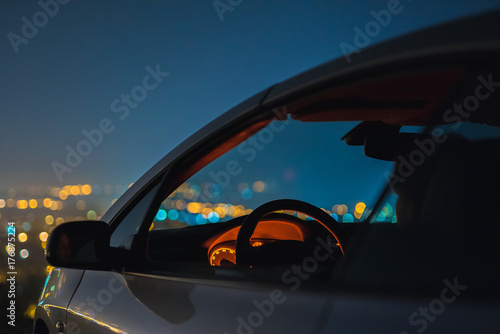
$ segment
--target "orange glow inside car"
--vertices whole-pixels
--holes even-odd
[[[275,240],[291,240],[304,241],[304,236],[305,232],[302,227],[295,223],[275,220],[269,220],[265,221],[261,221],[257,226],[251,240],[252,247],[259,247],[267,242],[271,242]],[[240,227],[236,227],[205,242],[204,246],[208,248],[208,253],[209,261],[212,266],[236,265],[236,241]]]
[[[291,240],[304,241],[304,232],[301,227],[293,223],[273,220],[268,221],[261,221],[256,228],[254,233],[252,239],[261,239],[284,240]],[[232,241],[236,241],[240,228],[241,227],[236,227],[220,235],[216,235],[215,239],[211,238],[202,245],[210,249],[216,245],[225,242]]]

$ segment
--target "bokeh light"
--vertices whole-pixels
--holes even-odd
[[[47,240],[48,236],[48,233],[44,231],[45,232],[41,232],[39,235],[40,242],[41,240],[42,242]]]
[[[266,186],[264,182],[262,181],[257,181],[253,183],[253,190],[258,193],[262,192],[264,191]]]
[[[51,215],[47,215],[45,218],[45,223],[49,225],[52,225],[54,222],[54,217]]]
[[[343,214],[342,221],[342,222],[346,223],[350,223],[354,222],[354,216],[348,213],[344,215]]]
[[[28,201],[24,200],[18,200],[17,203],[17,208],[20,209],[24,209],[28,208]]]
[[[95,220],[97,217],[97,213],[93,210],[89,210],[87,213],[87,219],[91,220]]]
[[[366,207],[366,204],[362,202],[360,202],[356,204],[355,208],[355,212],[357,212],[361,214],[363,213]]]
[[[26,249],[22,249],[19,253],[20,257],[23,259],[25,259],[29,257],[29,251]]]
[[[348,210],[348,207],[344,204],[340,204],[342,205],[334,205],[332,208],[332,212],[335,213],[340,216],[347,214]]]
[[[188,212],[193,213],[199,213],[201,210],[201,204],[196,202],[190,202],[187,206],[187,208]]]
[[[43,206],[46,208],[50,208],[52,204],[52,200],[49,198],[45,198],[43,201]]]
[[[26,233],[19,233],[18,236],[18,240],[21,242],[26,242],[28,239],[28,237]]]
[[[176,209],[180,210],[184,210],[185,209],[187,205],[185,200],[181,199],[179,199],[175,201],[175,205]]]
[[[208,218],[208,216],[212,211],[212,209],[208,208],[204,208],[206,209],[203,209],[202,213],[205,218]]]
[[[76,185],[70,187],[70,191],[69,191],[71,195],[76,196],[80,194],[80,187],[79,187]]]
[[[246,188],[241,191],[241,195],[242,199],[247,200],[251,199],[253,195],[252,190],[248,189],[250,188]]]
[[[67,199],[69,194],[68,193],[66,190],[61,190],[58,195],[61,200],[65,200]]]
[[[90,185],[86,184],[81,187],[81,193],[84,195],[90,195],[92,191],[92,187]]]
[[[174,209],[172,209],[168,211],[168,219],[171,220],[177,220],[179,216],[178,211]]]
[[[206,224],[207,220],[208,219],[204,217],[203,214],[198,214],[196,217],[196,223],[200,225],[205,224]]]
[[[224,218],[226,214],[226,210],[225,206],[219,206],[215,208],[214,211],[215,212],[218,214],[219,218]]]
[[[162,221],[166,219],[167,218],[167,214],[165,210],[161,209],[157,212],[157,214],[155,219],[159,221]]]
[[[208,214],[208,221],[211,223],[217,223],[219,220],[219,215],[217,214],[218,213],[213,211]]]

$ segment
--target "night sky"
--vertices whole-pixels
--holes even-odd
[[[71,1],[55,6],[55,0],[29,1],[9,0],[0,2],[0,28],[2,39],[0,46],[0,116],[0,194],[6,193],[9,187],[40,186],[84,183],[101,184],[128,184],[133,182],[158,160],[186,138],[208,122],[245,99],[270,85],[342,55],[340,45],[343,41],[352,45],[356,26],[362,27],[373,18],[369,11],[379,11],[387,8],[387,1],[245,1],[220,14],[211,0],[178,2],[158,1]],[[405,0],[400,2],[403,9],[370,41],[370,45],[429,25],[498,7],[498,1],[455,1]],[[99,126],[106,130],[102,137],[93,137],[96,143],[89,154],[80,161],[76,161],[72,172],[64,173],[62,183],[54,171],[53,162],[65,163],[68,148],[73,149]],[[123,97],[134,93],[142,99],[137,104]],[[144,81],[146,74],[156,71],[156,80]],[[52,15],[39,14],[44,3]]]

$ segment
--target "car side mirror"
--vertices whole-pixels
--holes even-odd
[[[51,233],[47,241],[46,250],[46,259],[52,266],[78,269],[105,270],[110,268],[110,230],[107,223],[100,221],[77,221],[58,225]]]

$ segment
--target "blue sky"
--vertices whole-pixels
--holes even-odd
[[[1,116],[0,127],[0,193],[13,186],[89,183],[127,184],[133,182],[165,154],[205,124],[248,97],[277,82],[342,55],[339,45],[343,42],[353,44],[354,26],[362,27],[373,18],[369,11],[379,11],[387,8],[388,1],[242,1],[230,11],[224,12],[222,21],[211,0],[185,2],[159,1],[71,1],[58,5],[58,12],[41,24],[36,34],[17,46],[17,54],[9,38],[9,32],[21,36],[24,21],[43,20],[40,4],[34,1],[7,1],[0,2],[0,64],[1,68],[0,85]],[[402,11],[371,40],[371,44],[433,24],[498,7],[497,1],[447,1],[401,0]],[[85,137],[82,131],[96,129],[104,119],[111,120],[113,128],[70,173],[65,173],[62,184],[51,166],[54,161],[64,163],[68,146],[74,149]],[[143,83],[148,68],[170,73],[136,106],[130,109],[127,117],[120,119],[121,113],[113,112],[111,104]],[[40,1],[55,4],[55,0]]]

